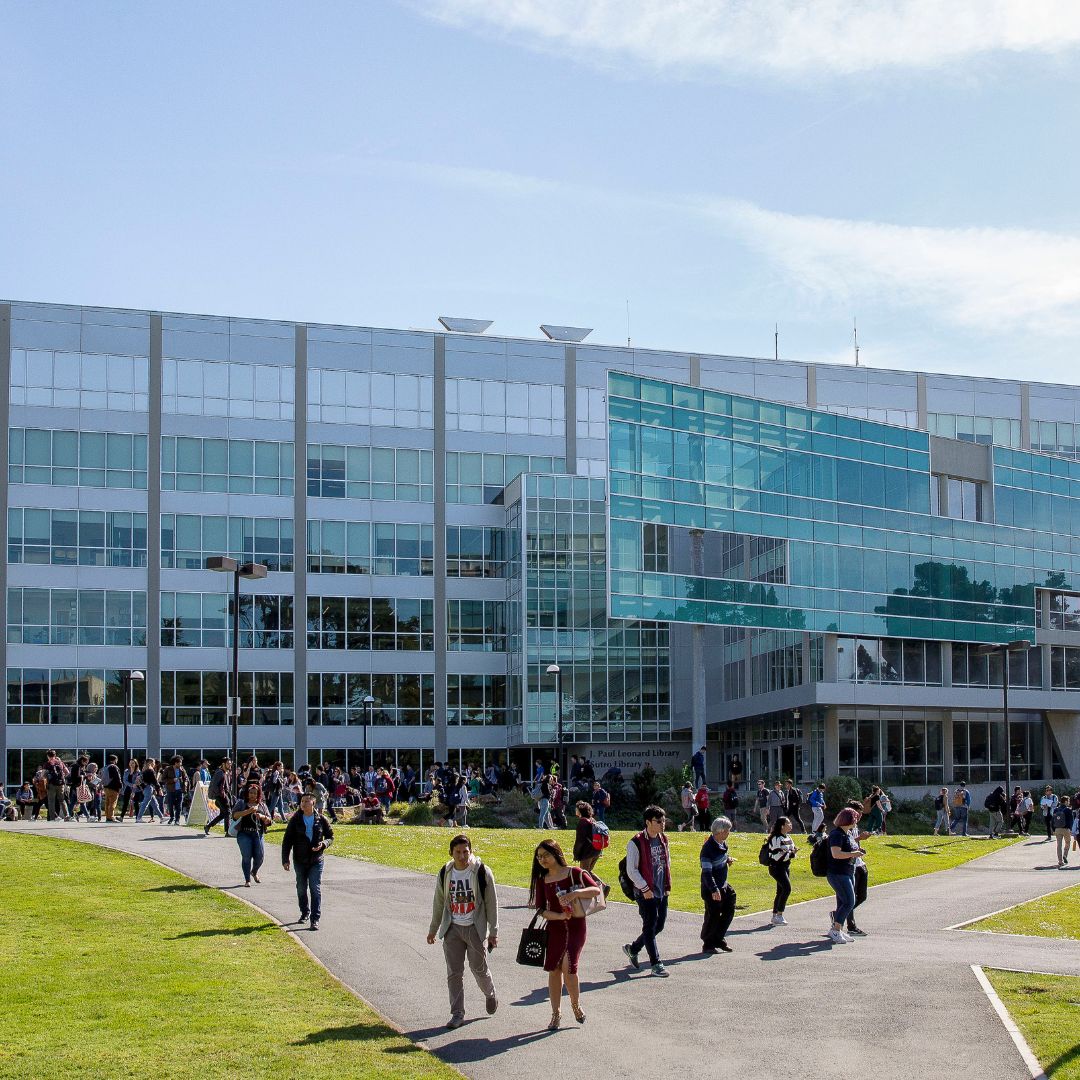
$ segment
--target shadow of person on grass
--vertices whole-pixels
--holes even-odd
[[[207,889],[208,885],[194,884],[179,884],[167,885],[155,887],[145,890],[149,892],[172,893],[176,893],[201,890]]]
[[[301,1039],[294,1041],[292,1045],[301,1046],[308,1046],[331,1042],[365,1041],[386,1038],[388,1034],[387,1026],[377,1023],[359,1023],[351,1025],[327,1028],[309,1033]],[[405,1054],[421,1052],[421,1048],[411,1041],[406,1045],[387,1047],[381,1052],[388,1053]],[[411,1034],[406,1038],[414,1038]]]
[[[222,936],[243,936],[256,933],[277,930],[277,924],[266,923],[255,926],[212,928],[201,930],[186,931],[166,940],[178,940],[194,938],[204,938]]]

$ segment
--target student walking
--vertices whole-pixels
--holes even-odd
[[[554,829],[554,824],[551,817],[551,785],[552,781],[550,775],[545,775],[540,779],[538,805],[538,829]]]
[[[46,755],[47,799],[47,820],[51,821],[61,819],[66,820],[69,816],[68,808],[65,799],[65,788],[69,775],[69,770],[54,750],[49,750]]]
[[[697,808],[695,800],[695,792],[690,781],[686,781],[683,785],[680,792],[680,800],[683,811],[686,816],[684,822],[679,825],[679,831],[694,831],[697,818]]]
[[[989,838],[994,839],[1005,829],[1004,815],[1008,805],[1008,801],[1003,787],[999,785],[987,797],[984,802],[984,808],[989,811]]]
[[[179,825],[182,812],[185,795],[188,789],[188,777],[183,765],[182,755],[174,755],[171,760],[169,768],[165,770],[164,781],[166,796],[166,802],[169,815],[168,825]]]
[[[693,772],[693,784],[695,788],[707,786],[706,775],[706,748],[703,744],[691,758],[691,764]]]
[[[655,938],[663,931],[666,920],[671,882],[671,875],[668,842],[665,833],[666,816],[662,808],[650,804],[643,813],[644,828],[629,840],[626,853],[626,872],[635,889],[635,897],[642,923],[642,932],[635,941],[623,946],[623,950],[635,970],[640,969],[639,954],[642,948],[646,950],[650,961],[652,974],[658,977],[667,977],[668,973],[660,959]]]
[[[593,841],[597,831],[592,804],[584,800],[579,800],[576,804],[575,808],[578,819],[573,850],[574,859],[583,870],[591,873],[602,852],[602,848],[597,848]],[[607,832],[605,824],[602,831]]]
[[[290,871],[290,856],[295,865],[295,876],[301,924],[310,918],[310,929],[317,932],[321,915],[321,885],[324,862],[323,857],[334,838],[333,830],[326,818],[316,812],[314,796],[310,792],[301,796],[299,809],[288,822],[282,841],[282,863],[285,870]]]
[[[952,802],[953,814],[953,834],[968,836],[968,820],[971,801],[970,792],[966,789],[966,781],[960,781],[954,794]]]
[[[119,820],[124,821],[130,806],[133,815],[138,807],[139,799],[138,790],[141,778],[141,768],[138,759],[133,758],[129,761],[126,769],[123,774],[122,790],[119,811]]]
[[[844,932],[844,926],[855,905],[854,874],[854,860],[866,853],[852,838],[848,830],[859,821],[861,814],[855,810],[846,807],[838,813],[834,821],[834,826],[826,841],[829,845],[829,867],[826,879],[837,897],[831,928],[828,936],[833,943],[850,943],[853,939]]]
[[[605,822],[607,809],[611,806],[611,797],[609,793],[601,784],[597,779],[592,782],[592,789],[590,798],[596,820],[601,822]]]
[[[721,802],[726,815],[731,822],[731,830],[737,831],[737,815],[739,804],[739,796],[737,790],[733,781],[729,780],[724,790],[721,795]]]
[[[860,856],[852,860],[855,901],[851,912],[847,917],[845,933],[851,937],[863,937],[867,934],[855,922],[854,911],[867,899],[868,891],[868,869],[864,858]],[[861,846],[862,841],[869,837],[869,831],[861,830],[857,822],[848,828],[849,835],[856,846]],[[861,812],[861,805],[857,802],[847,803],[848,808],[856,812]]]
[[[104,806],[104,816],[106,822],[114,822],[117,804],[123,785],[123,779],[118,762],[118,756],[114,754],[108,756],[103,784]]]
[[[787,813],[787,798],[781,786],[781,781],[774,781],[772,790],[768,793],[767,808],[767,826],[770,830],[775,824],[779,817]]]
[[[826,786],[824,782],[820,782],[811,792],[808,798],[808,803],[812,812],[812,821],[810,832],[817,833],[824,821],[824,817],[826,805]]]
[[[547,948],[544,967],[548,974],[548,991],[552,1014],[548,1030],[557,1030],[561,1021],[561,997],[565,986],[576,1022],[584,1024],[586,1017],[580,1006],[579,961],[587,935],[584,903],[601,893],[600,884],[586,871],[568,866],[559,843],[553,840],[544,840],[535,848],[530,882],[530,902],[542,914],[547,926]]]
[[[1051,786],[1047,785],[1040,800],[1040,808],[1044,818],[1044,822],[1046,830],[1046,837],[1047,841],[1052,840],[1052,832],[1053,826],[1052,821],[1053,813],[1057,806],[1059,801]]]
[[[263,781],[263,788],[272,819],[276,813],[280,814],[282,822],[286,822],[288,818],[285,801],[286,776],[283,763],[275,760],[268,774]]]
[[[720,816],[711,823],[710,835],[701,848],[699,859],[701,870],[701,896],[705,906],[701,936],[703,954],[712,955],[718,951],[729,952],[733,951],[726,941],[726,933],[733,919],[737,900],[735,891],[728,883],[728,869],[733,861],[728,854],[727,840],[732,826],[728,818]]]
[[[1068,858],[1072,842],[1073,835],[1074,813],[1066,801],[1059,801],[1054,808],[1052,816],[1052,822],[1057,843],[1057,863],[1059,870],[1068,864]]]
[[[755,810],[763,827],[767,829],[770,827],[769,814],[769,807],[770,793],[763,779],[757,780],[757,789],[755,795]]]
[[[934,800],[936,815],[933,831],[933,835],[939,835],[939,830],[943,830],[946,835],[950,834],[949,792],[947,787],[942,787]]]
[[[773,827],[768,840],[769,873],[776,884],[776,888],[771,925],[787,925],[784,912],[791,893],[790,866],[792,860],[796,857],[797,849],[790,835],[792,831],[792,823],[788,817],[782,815]]]
[[[227,834],[229,830],[232,801],[232,786],[233,776],[232,763],[229,758],[224,758],[211,778],[208,789],[208,798],[214,801],[218,811],[214,817],[208,820],[204,827],[204,835],[209,835],[210,829],[219,823],[223,823]]]
[[[260,884],[258,872],[263,863],[265,852],[263,839],[266,829],[272,822],[267,806],[262,800],[261,783],[257,780],[250,780],[243,790],[243,794],[233,806],[232,816],[236,824],[236,839],[241,853],[242,869],[246,886],[250,887],[252,880]]]
[[[164,823],[165,817],[157,797],[158,792],[157,761],[152,758],[148,758],[142,771],[142,802],[136,814],[136,822],[141,823],[143,816],[148,813],[152,819],[156,815],[159,821]]]
[[[469,839],[462,833],[451,838],[449,847],[450,859],[441,869],[436,879],[432,912],[426,940],[429,945],[434,945],[437,937],[442,940],[446,966],[451,1015],[446,1026],[451,1029],[460,1028],[464,1022],[464,994],[463,977],[466,957],[477,984],[484,995],[487,1015],[497,1012],[498,1000],[484,950],[485,938],[488,951],[497,947],[499,910],[494,878],[489,867],[473,856]]]
[[[805,834],[806,829],[801,820],[801,810],[803,802],[803,796],[801,791],[789,778],[785,783],[786,815],[790,820],[793,829],[797,829]]]
[[[702,785],[695,794],[694,798],[697,815],[698,826],[700,831],[704,832],[708,830],[709,826],[709,818],[710,798],[708,788]]]
[[[1022,794],[1022,799],[1018,811],[1020,814],[1020,831],[1025,836],[1029,836],[1031,823],[1034,811],[1034,804],[1032,799],[1030,790],[1024,790]]]

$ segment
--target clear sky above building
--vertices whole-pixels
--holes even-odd
[[[609,0],[417,0],[411,3],[29,3],[0,1],[0,296],[405,327],[432,326],[441,313],[495,320],[492,332],[536,336],[541,322],[595,327],[594,342],[626,343],[641,345],[770,356],[777,321],[782,357],[850,362],[853,317],[866,364],[1076,382],[1080,331],[1079,6],[1053,0],[956,0],[945,6],[908,0],[831,3]]]

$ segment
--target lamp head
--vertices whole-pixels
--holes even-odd
[[[546,669],[546,674],[557,674],[561,673],[561,667],[557,664],[550,664]]]

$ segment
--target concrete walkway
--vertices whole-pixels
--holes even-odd
[[[722,1072],[886,1080],[943,1075],[1019,1080],[1030,1075],[969,968],[972,964],[1080,975],[1080,943],[944,930],[951,925],[1039,896],[1080,878],[1054,868],[1053,845],[1032,839],[948,871],[872,888],[858,920],[870,937],[834,947],[824,937],[831,901],[818,900],[789,907],[787,928],[767,928],[763,915],[738,918],[728,938],[736,952],[707,958],[700,955],[700,915],[672,911],[660,942],[670,979],[630,972],[619,947],[640,929],[635,908],[617,903],[591,920],[581,968],[586,1025],[580,1029],[564,1006],[564,1031],[549,1035],[545,975],[513,963],[519,931],[527,920],[524,890],[502,887],[501,945],[490,961],[502,1004],[496,1017],[486,1018],[480,993],[466,972],[467,1025],[454,1033],[443,1030],[448,1011],[441,947],[425,944],[433,884],[430,876],[331,856],[324,877],[324,913],[320,932],[298,931],[306,945],[336,974],[406,1034],[477,1080],[545,1077],[558,1062],[586,1061],[603,1075],[646,1073],[667,1076]],[[51,824],[40,822],[4,828],[86,841],[152,858],[194,879],[248,898],[286,925],[298,915],[292,876],[283,872],[279,847],[269,844],[262,885],[243,888],[236,842],[194,830],[145,825]]]

